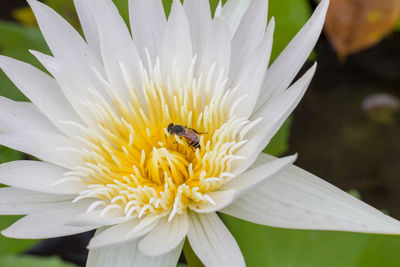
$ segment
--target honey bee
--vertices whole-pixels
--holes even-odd
[[[196,149],[201,147],[200,146],[200,135],[203,134],[207,134],[205,133],[200,133],[195,130],[195,129],[184,126],[177,124],[170,123],[167,128],[167,129],[170,134],[185,138],[185,139],[190,146]]]

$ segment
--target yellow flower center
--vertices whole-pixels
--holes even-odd
[[[242,158],[234,154],[247,141],[242,138],[249,127],[249,121],[231,116],[232,100],[230,98],[232,90],[226,88],[226,82],[213,66],[208,73],[193,77],[194,59],[187,78],[182,80],[178,70],[173,70],[174,75],[170,75],[164,78],[161,74],[159,63],[149,70],[142,67],[142,88],[134,88],[122,64],[121,68],[130,99],[123,99],[103,80],[109,91],[113,103],[109,103],[98,94],[93,93],[97,99],[101,99],[100,104],[93,105],[92,108],[98,119],[97,129],[86,129],[86,137],[81,139],[85,144],[80,151],[85,164],[75,170],[74,175],[79,175],[87,185],[87,189],[76,199],[89,198],[97,199],[89,209],[93,209],[100,205],[105,206],[104,213],[115,208],[127,217],[136,216],[140,217],[149,213],[173,216],[184,213],[190,203],[214,202],[207,194],[219,188],[232,173],[234,161]],[[182,126],[186,131],[190,131],[191,136],[180,135],[169,132],[167,128],[170,123]],[[190,139],[197,136],[199,147],[194,146]]]

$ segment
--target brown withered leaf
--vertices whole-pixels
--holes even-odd
[[[330,41],[338,53],[339,57],[343,58],[350,54],[356,53],[372,46],[378,42],[393,30],[396,26],[400,13],[400,0],[331,0],[326,20],[325,30]]]

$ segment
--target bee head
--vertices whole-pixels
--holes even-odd
[[[183,134],[185,131],[185,127],[182,126],[182,125],[170,123],[167,128],[168,132],[171,134]]]
[[[174,124],[172,123],[170,123],[167,128],[167,131],[172,134],[172,130],[174,126]]]

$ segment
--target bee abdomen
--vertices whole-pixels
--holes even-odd
[[[200,146],[199,142],[196,142],[192,141],[194,142],[189,142],[189,145],[193,147],[194,148],[200,148]]]

